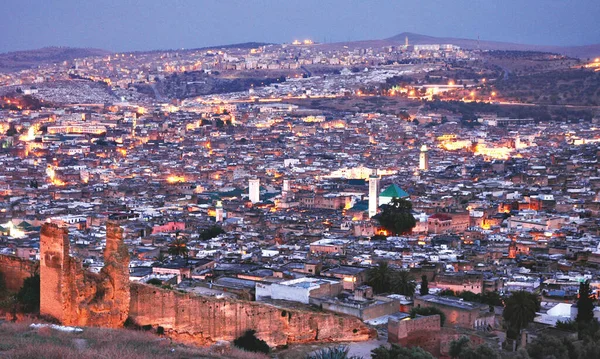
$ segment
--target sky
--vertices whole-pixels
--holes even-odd
[[[0,0],[0,52],[4,52],[52,46],[86,47],[120,51],[190,48],[255,41],[259,42],[288,43],[296,39],[309,38],[318,42],[333,42],[388,38],[404,31],[434,36],[469,38],[541,45],[583,45],[600,43],[600,0],[361,0],[86,0]]]

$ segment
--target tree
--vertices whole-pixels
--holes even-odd
[[[394,235],[400,235],[410,233],[417,223],[412,213],[412,204],[409,200],[393,197],[390,203],[382,206],[382,212],[379,214],[378,219],[380,224],[385,230]]]
[[[505,300],[505,305],[503,313],[503,318],[506,322],[508,326],[510,337],[514,340],[521,330],[524,329],[535,317],[536,313],[540,308],[540,304],[536,295],[525,291],[517,291]]]
[[[357,356],[348,356],[348,352],[349,350],[348,346],[340,345],[340,346],[324,348],[312,353],[307,355],[304,359],[362,359]]]
[[[420,295],[425,295],[429,294],[428,282],[427,277],[426,275],[422,275],[421,279],[422,279],[420,290]]]
[[[411,318],[415,318],[418,316],[416,315],[425,316],[440,315],[440,325],[443,326],[445,322],[446,318],[445,314],[439,309],[435,307],[413,307],[411,310],[410,314]]]
[[[34,313],[39,312],[40,306],[40,278],[39,274],[35,274],[25,279],[23,285],[17,294],[17,301],[21,306],[24,312],[29,313]]]
[[[226,233],[220,226],[215,225],[202,231],[200,234],[200,239],[205,240],[209,240],[218,236],[218,235]]]
[[[168,252],[170,255],[183,257],[187,257],[188,253],[187,242],[186,244],[185,240],[179,237],[175,237],[177,238],[169,245]]]
[[[265,341],[260,339],[256,337],[254,330],[247,330],[243,335],[235,339],[233,345],[241,349],[252,352],[256,352],[269,353],[270,349],[268,345]]]
[[[390,283],[390,278],[392,273],[392,269],[389,266],[388,262],[379,261],[376,266],[372,267],[367,270],[367,284],[370,285],[375,293],[380,293],[385,292],[388,290]]]
[[[396,344],[392,344],[389,348],[382,345],[376,348],[371,351],[372,356],[370,357],[373,359],[432,359],[434,358],[430,353],[419,347],[412,347],[410,348],[402,347]]]
[[[390,288],[393,293],[408,296],[413,296],[416,288],[416,284],[409,272],[410,271],[404,270],[392,271],[390,282]]]
[[[527,350],[528,354],[531,359],[544,359],[548,358],[563,359],[577,358],[578,356],[575,349],[567,338],[560,339],[549,335],[542,334],[527,345]]]
[[[454,359],[479,359],[483,358],[490,359],[501,359],[500,354],[495,350],[485,344],[482,344],[476,347],[472,347],[469,337],[464,336],[457,340],[453,340],[450,344],[449,355]]]
[[[469,338],[465,336],[462,337],[456,340],[451,341],[449,351],[449,355],[454,359],[458,358],[465,348],[469,346],[470,342]]]
[[[594,318],[593,310],[594,308],[594,301],[590,287],[590,283],[589,280],[580,283],[579,296],[577,301],[576,306],[578,310],[576,321],[580,324],[586,324],[591,322]]]

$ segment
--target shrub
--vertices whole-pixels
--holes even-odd
[[[38,273],[33,276],[26,278],[22,286],[17,295],[17,301],[22,307],[24,312],[29,313],[39,312],[40,304],[40,277]]]
[[[265,341],[258,338],[255,335],[256,332],[253,330],[247,330],[243,335],[234,340],[233,344],[237,347],[244,350],[252,352],[256,352],[269,353],[270,349],[268,345]]]
[[[306,356],[305,359],[360,359],[356,356],[349,357],[348,354],[349,348],[343,344],[339,346],[326,348],[321,349]]]
[[[162,285],[163,281],[157,278],[151,278],[145,283],[153,285],[158,286]]]

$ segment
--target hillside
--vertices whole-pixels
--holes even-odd
[[[407,36],[410,44],[450,43],[467,49],[498,50],[534,51],[558,53],[570,56],[582,58],[592,57],[600,55],[600,44],[589,45],[585,46],[570,46],[566,47],[560,46],[552,46],[521,44],[504,42],[469,39],[446,37],[436,37],[406,32],[404,32],[384,40],[397,43],[404,43]]]
[[[56,63],[64,61],[69,61],[78,58],[97,56],[103,56],[111,53],[109,51],[98,49],[59,47],[47,47],[45,48],[5,53],[0,54],[0,72],[10,72],[33,68],[45,64]]]
[[[407,36],[410,45],[421,44],[453,44],[466,49],[497,50],[530,51],[548,52],[561,54],[585,59],[600,56],[600,44],[596,44],[583,46],[551,46],[522,44],[503,42],[445,37],[437,37],[412,33],[408,32],[404,32],[386,39],[376,40],[369,40],[335,43],[316,45],[328,48],[338,48],[347,47],[351,48],[366,47],[399,46],[404,44]]]
[[[46,327],[37,329],[29,327],[29,323],[0,323],[0,358],[22,359],[31,358],[59,359],[124,358],[134,359],[183,358],[260,359],[267,359],[265,355],[250,353],[224,345],[218,345],[208,348],[203,348],[180,345],[148,332],[122,329],[83,328],[82,333],[65,332]]]

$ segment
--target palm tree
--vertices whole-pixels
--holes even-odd
[[[513,333],[511,333],[515,336],[531,322],[532,322],[535,317],[536,313],[540,308],[540,303],[536,295],[525,291],[518,291],[513,293],[510,297],[505,300],[505,305],[503,313],[503,319],[507,322],[509,329],[512,329]]]
[[[408,271],[404,270],[397,270],[399,271],[394,271],[391,277],[391,291],[397,294],[408,296],[413,296],[415,292],[416,284],[413,278]]]
[[[389,266],[388,262],[381,261],[376,264],[378,265],[368,269],[367,274],[367,282],[373,289],[374,293],[381,293],[387,291],[389,287],[390,281],[390,277],[392,273],[392,270]]]
[[[168,252],[170,255],[182,257],[187,258],[188,252],[187,244],[186,241],[179,237],[175,237],[177,238],[169,245]]]

